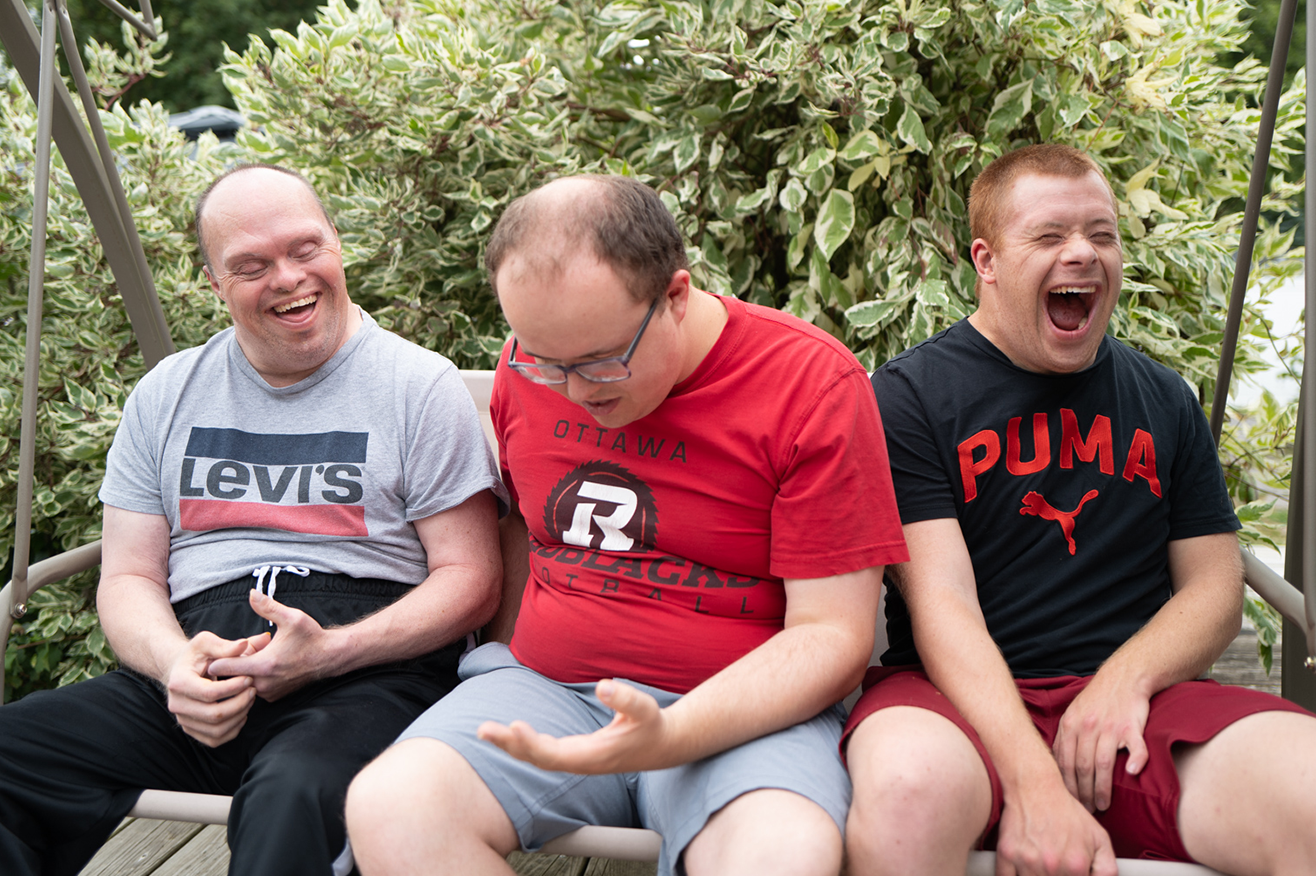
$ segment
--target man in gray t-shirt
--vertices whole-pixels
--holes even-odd
[[[99,610],[102,626],[123,667],[97,679],[28,697],[0,711],[0,873],[76,873],[147,787],[234,795],[229,834],[231,874],[324,874],[346,870],[342,802],[350,777],[456,681],[456,659],[496,607],[501,570],[495,524],[507,500],[474,407],[453,364],[378,327],[348,297],[337,232],[312,188],[299,175],[274,167],[244,166],[222,175],[199,199],[196,224],[206,275],[233,318],[233,327],[160,363],[131,394],[107,461]]]

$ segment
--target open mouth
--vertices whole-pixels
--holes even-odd
[[[273,309],[276,315],[285,316],[290,315],[295,316],[306,312],[313,307],[318,299],[318,294],[312,294],[302,298],[276,306]]]
[[[1061,286],[1047,293],[1047,311],[1049,319],[1056,328],[1068,332],[1078,331],[1086,326],[1097,298],[1095,288],[1086,286]]]

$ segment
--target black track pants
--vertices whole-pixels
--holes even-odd
[[[234,795],[228,827],[232,874],[246,876],[328,875],[344,844],[343,802],[348,784],[359,769],[391,743],[410,722],[456,684],[456,665],[462,642],[417,660],[366,669],[313,684],[272,704],[257,698],[238,737],[216,748],[207,748],[184,734],[170,713],[158,685],[125,669],[57,690],[38,692],[0,709],[0,875],[74,876],[101,845],[145,788]],[[280,577],[276,600],[299,607],[324,623],[344,623],[387,604],[407,589],[403,585],[313,574],[307,579]],[[188,635],[207,628],[228,639],[259,633],[266,623],[246,607],[250,578],[199,595],[175,607]]]

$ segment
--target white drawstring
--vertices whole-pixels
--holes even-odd
[[[280,572],[289,572],[304,577],[310,576],[310,569],[291,565],[280,566],[276,565],[272,566],[267,565],[256,568],[251,575],[257,579],[253,589],[263,593],[271,598],[275,596],[278,576]],[[268,588],[265,584],[265,577],[269,573]],[[269,626],[274,626],[273,621],[269,621]]]

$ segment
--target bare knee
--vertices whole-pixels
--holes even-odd
[[[840,870],[842,855],[841,832],[835,821],[821,806],[796,793],[775,789],[764,789],[742,795],[717,812],[684,851],[685,871],[692,876],[736,876],[767,876],[771,874],[834,876]]]
[[[850,737],[847,758],[854,786],[854,797],[846,826],[846,851],[855,873],[918,872],[962,872],[969,851],[984,830],[991,811],[991,788],[985,764],[968,738],[948,719],[927,710],[911,707],[892,707],[878,712],[863,721]]]
[[[357,776],[349,787],[346,804],[347,827],[357,865],[364,874],[463,872],[481,872],[480,862],[496,870],[502,858],[519,846],[513,826],[494,796],[467,761],[448,745],[429,739],[412,739],[390,748]]]
[[[1268,874],[1272,876],[1316,873],[1316,833],[1311,826],[1316,820],[1316,718],[1292,712],[1275,711],[1253,714],[1229,726],[1207,743],[1176,751],[1176,766],[1180,779],[1179,829],[1186,848],[1196,860],[1227,872]]]

